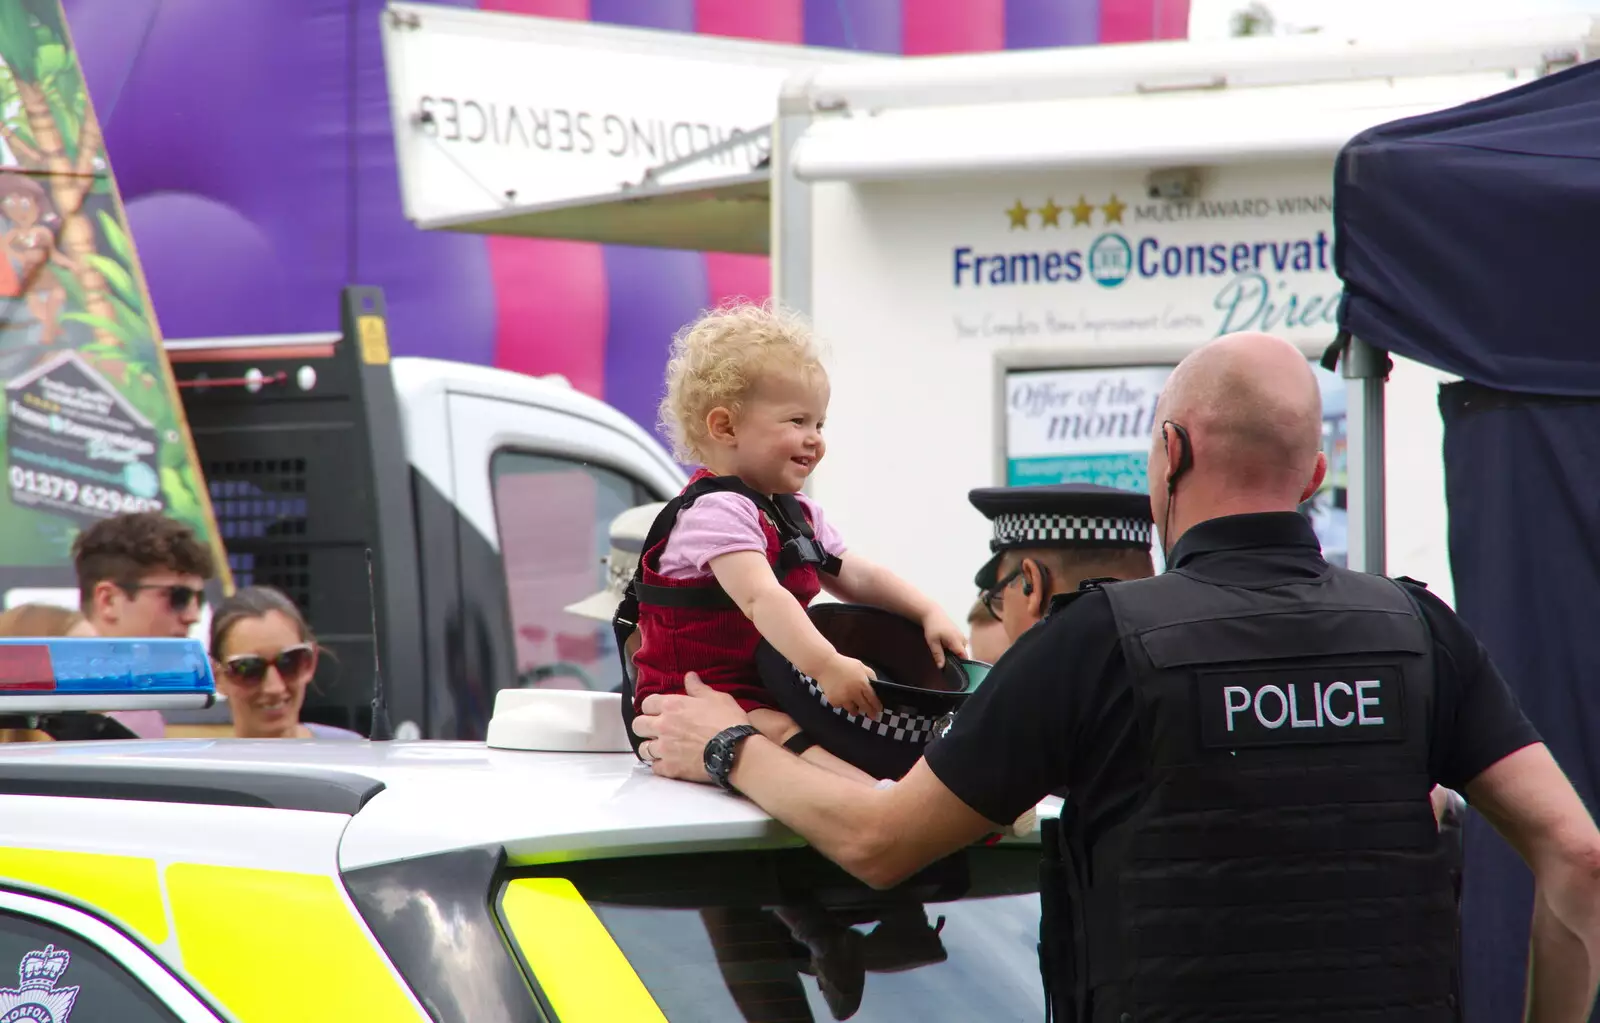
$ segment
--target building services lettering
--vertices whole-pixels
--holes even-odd
[[[704,122],[631,116],[617,112],[581,110],[464,97],[424,95],[418,99],[417,116],[424,132],[443,142],[461,142],[580,155],[603,154],[616,159],[640,159],[655,163],[678,159],[728,140],[748,139],[747,143],[704,158],[710,164],[754,166],[765,154],[768,143],[766,135]]]
[[[1223,747],[1386,740],[1396,740],[1404,737],[1402,676],[1393,665],[1366,669],[1235,671],[1203,673],[1200,687],[1202,735],[1206,747]]]

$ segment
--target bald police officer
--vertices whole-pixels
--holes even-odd
[[[1529,1020],[1587,1020],[1600,974],[1600,831],[1468,627],[1424,587],[1329,566],[1298,506],[1324,479],[1318,387],[1306,360],[1286,341],[1243,333],[1205,344],[1176,367],[1158,403],[1150,460],[1152,510],[1167,544],[1167,573],[1067,596],[1001,660],[943,738],[893,788],[865,789],[804,762],[758,735],[713,765],[737,788],[860,879],[884,888],[993,831],[1063,783],[1077,808],[1066,837],[1076,865],[1082,917],[1069,921],[1047,906],[1046,927],[1080,927],[1084,938],[1064,984],[1046,984],[1058,1013],[1093,1023],[1174,1020],[1454,1021],[1455,901],[1427,796],[1435,782],[1460,791],[1527,861],[1536,882],[1529,965]],[[694,682],[685,696],[652,697],[635,726],[659,775],[706,780],[705,746],[745,718],[733,701]]]
[[[1089,483],[985,488],[970,490],[969,501],[992,522],[991,556],[974,578],[991,613],[1003,623],[1009,644],[1043,618],[1053,595],[1074,592],[1083,580],[1094,578],[1133,579],[1154,575],[1151,551],[1153,524],[1149,495]]]

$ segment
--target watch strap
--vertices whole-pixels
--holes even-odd
[[[785,748],[796,755],[800,755],[817,744],[816,740],[802,730],[793,735],[782,744]]]

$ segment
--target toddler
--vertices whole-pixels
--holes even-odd
[[[720,588],[729,598],[720,608],[640,603],[635,708],[652,692],[683,693],[685,672],[694,671],[711,687],[733,695],[762,734],[835,771],[868,783],[874,779],[814,745],[806,746],[793,719],[781,711],[759,678],[754,655],[762,637],[819,686],[830,705],[875,719],[884,709],[870,684],[874,674],[861,660],[841,655],[811,623],[805,608],[823,588],[843,601],[879,606],[921,623],[936,662],[943,665],[946,648],[965,657],[966,644],[959,628],[925,596],[884,568],[851,551],[814,502],[797,493],[825,454],[823,427],[829,401],[829,383],[807,328],[795,318],[769,306],[742,304],[711,312],[680,332],[673,342],[661,415],[680,460],[700,465],[690,484],[708,477],[736,477],[749,491],[723,490],[703,494],[680,510],[668,536],[642,555],[641,582],[655,588]],[[823,566],[783,562],[778,531],[751,494],[766,498],[792,494],[826,560]]]

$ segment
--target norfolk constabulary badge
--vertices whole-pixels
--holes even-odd
[[[79,990],[78,986],[56,988],[57,983],[70,965],[72,955],[66,950],[56,950],[52,943],[44,949],[32,951],[23,956],[18,968],[20,988],[0,988],[0,1023],[67,1023]]]

